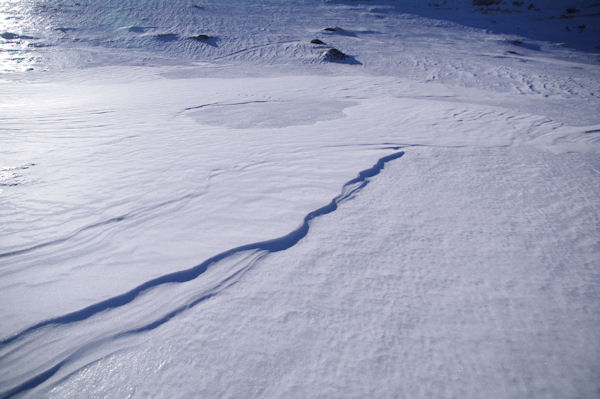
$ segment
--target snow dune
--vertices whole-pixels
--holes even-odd
[[[469,2],[445,1],[436,6],[415,2],[320,2],[242,1],[225,4],[211,1],[126,1],[53,3],[8,1],[0,5],[3,22],[0,46],[0,110],[0,397],[162,396],[175,397],[593,397],[599,391],[598,241],[600,68],[591,47],[594,26],[565,48],[551,37],[506,32],[514,12],[480,11]],[[536,23],[551,33],[562,9],[556,2],[541,3],[530,13],[509,2],[499,7],[522,10],[515,20]],[[357,62],[327,62],[322,51],[336,47]],[[588,18],[589,2],[576,2],[585,16],[561,19]]]

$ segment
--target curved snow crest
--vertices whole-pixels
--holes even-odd
[[[310,222],[315,218],[334,212],[342,202],[351,198],[370,182],[370,178],[378,175],[387,163],[403,156],[405,152],[399,151],[381,158],[371,167],[362,171],[354,178],[345,183],[340,194],[335,197],[327,204],[308,213],[299,227],[284,236],[270,240],[248,244],[230,249],[214,256],[191,268],[164,275],[146,282],[124,293],[81,309],[55,318],[44,320],[0,341],[0,348],[14,354],[28,345],[29,341],[12,350],[8,346],[30,336],[44,327],[66,325],[85,320],[100,313],[124,306],[132,302],[140,295],[156,287],[172,283],[184,283],[195,279],[204,273],[215,264],[242,252],[253,252],[258,254],[251,262],[225,278],[213,287],[192,300],[143,325],[98,339],[73,349],[61,360],[46,368],[45,370],[1,393],[0,398],[10,397],[36,387],[49,379],[64,366],[76,360],[82,355],[105,342],[154,329],[167,322],[180,313],[214,296],[221,290],[235,284],[234,278],[249,270],[259,260],[270,253],[286,250],[295,245],[308,234]],[[6,362],[6,354],[0,360]]]
[[[269,252],[278,252],[289,248],[297,243],[308,233],[310,221],[315,218],[335,211],[340,203],[347,199],[366,186],[369,182],[369,178],[378,175],[386,163],[403,156],[405,152],[401,151],[379,159],[373,167],[359,172],[357,177],[345,183],[341,193],[324,206],[307,214],[299,227],[286,235],[275,239],[243,245],[218,254],[191,268],[164,275],[146,282],[123,294],[105,300],[68,314],[40,322],[0,341],[0,348],[27,335],[32,332],[46,326],[56,324],[66,324],[84,320],[100,312],[128,304],[142,293],[154,287],[169,283],[180,283],[193,280],[206,271],[211,265],[240,252],[256,250],[263,250]]]

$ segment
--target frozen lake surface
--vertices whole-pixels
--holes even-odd
[[[488,6],[457,0],[427,4],[419,1],[234,1],[76,1],[0,0],[0,344],[0,398],[9,397],[596,397],[600,392],[600,155],[599,6],[592,1],[541,1],[532,6],[505,1]]]

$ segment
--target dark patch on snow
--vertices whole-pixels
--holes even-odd
[[[126,29],[130,32],[137,33],[144,33],[147,29],[146,27],[138,26],[131,26]]]
[[[174,33],[160,33],[155,35],[154,34],[154,38],[160,41],[165,42],[169,42],[177,40],[179,37],[180,36]]]
[[[7,40],[22,39],[35,39],[34,37],[25,35],[20,35],[10,32],[2,32],[4,33],[0,33],[0,37]]]
[[[215,47],[217,47],[218,37],[204,34],[198,34],[200,35],[193,36],[189,38],[189,39],[197,41]]]
[[[321,55],[322,59],[327,62],[331,62],[351,64],[362,64],[352,56],[348,55],[335,48],[331,48],[324,51]]]
[[[55,46],[52,44],[39,42],[35,42],[34,43],[30,43],[29,42],[28,47],[40,48],[51,47]]]
[[[475,6],[485,6],[496,5],[500,4],[501,0],[473,0],[472,3]]]
[[[207,35],[203,34],[199,34],[201,35],[194,36],[190,38],[195,39],[199,41],[204,41],[208,40],[212,38],[212,36]]]
[[[518,46],[531,50],[536,51],[540,51],[541,49],[541,47],[539,45],[530,43],[525,43],[525,42]]]
[[[346,54],[334,48],[332,48],[327,50],[322,54],[324,58],[328,61],[342,61],[347,59],[348,57]]]
[[[75,31],[76,29],[77,28],[61,27],[60,27],[52,29],[55,31],[59,31],[63,33],[66,33],[70,31]]]
[[[313,39],[309,42],[312,44],[323,45],[326,44],[322,41],[318,39]]]
[[[19,35],[9,32],[4,32],[0,34],[0,38],[1,37],[7,40],[11,40],[15,39],[19,37]]]
[[[536,51],[540,51],[542,49],[539,45],[531,43],[524,42],[523,40],[519,39],[507,39],[508,43],[512,44],[512,45],[527,49]]]
[[[328,27],[323,29],[324,32],[336,34],[346,36],[356,37],[357,36],[354,32],[348,31],[340,27]]]

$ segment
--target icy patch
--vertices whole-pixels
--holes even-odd
[[[238,129],[253,128],[279,128],[300,125],[310,125],[320,121],[333,120],[345,117],[343,109],[357,104],[351,101],[317,100],[305,101],[255,101],[239,103],[219,104],[210,104],[187,108],[187,114],[199,123],[208,125],[221,126]]]

